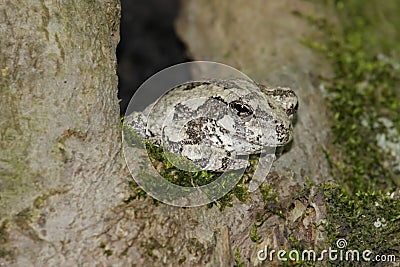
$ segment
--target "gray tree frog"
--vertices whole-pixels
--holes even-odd
[[[169,157],[174,165],[180,168],[193,171],[200,170],[224,171],[245,168],[248,164],[247,155],[261,153],[259,164],[248,190],[253,191],[263,182],[275,157],[275,148],[286,145],[292,138],[293,128],[292,124],[293,116],[297,110],[298,102],[297,97],[293,90],[283,87],[270,88],[246,79],[233,79],[231,80],[216,80],[191,82],[180,85],[170,90],[157,101],[149,106],[142,112],[134,112],[126,117],[125,123],[143,138],[163,147],[164,151],[186,158],[199,168],[191,169],[186,165]]]

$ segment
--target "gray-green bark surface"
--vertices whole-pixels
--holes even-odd
[[[117,193],[121,190],[120,132],[117,92],[116,59],[115,51],[119,36],[119,1],[0,1],[0,48],[1,88],[0,181],[0,219],[2,224],[0,237],[0,264],[20,266],[44,266],[77,265],[97,247],[96,235],[104,231],[103,214],[119,202]]]

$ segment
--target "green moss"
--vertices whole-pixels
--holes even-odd
[[[270,185],[265,184],[261,185],[259,189],[263,199],[264,205],[264,209],[283,218],[285,218],[285,213],[280,201],[274,189],[271,185]]]
[[[43,206],[46,200],[47,200],[52,196],[62,193],[62,190],[59,188],[51,188],[53,189],[49,189],[47,192],[43,193],[37,197],[35,199],[33,202],[33,208],[36,209],[41,209]]]
[[[186,260],[186,258],[187,257],[183,256],[178,260],[178,264],[182,265]]]
[[[312,186],[315,186],[315,183],[308,177],[307,177],[303,188],[301,188],[297,194],[296,199],[304,199],[308,201],[311,195],[311,190]]]
[[[204,171],[200,171],[196,172],[186,171],[181,170],[171,163],[164,152],[162,147],[156,146],[150,142],[146,142],[146,148],[155,168],[159,170],[161,176],[165,178],[168,181],[177,185],[189,187],[193,187],[205,185],[210,183],[216,180],[220,176],[220,172]],[[190,160],[181,157],[177,155],[175,157],[180,159],[181,162]],[[158,167],[160,163],[164,165],[162,168]]]
[[[250,240],[256,243],[259,243],[263,237],[257,233],[260,226],[269,218],[271,214],[277,215],[285,220],[286,209],[282,205],[280,200],[275,192],[274,188],[270,185],[266,184],[262,184],[259,188],[262,198],[264,205],[264,210],[268,212],[261,213],[256,215],[256,222],[252,226],[249,236]]]
[[[400,255],[400,205],[398,196],[391,193],[398,190],[400,183],[400,173],[394,169],[395,158],[378,143],[378,135],[388,137],[388,128],[384,121],[389,121],[394,124],[390,130],[396,132],[398,137],[400,130],[400,69],[397,61],[400,49],[400,25],[399,20],[400,2],[396,1],[352,1],[325,1],[334,7],[341,24],[339,29],[325,19],[301,15],[320,29],[326,39],[323,43],[312,40],[303,40],[303,43],[325,55],[332,65],[334,73],[332,78],[320,77],[327,94],[327,102],[332,113],[333,146],[324,150],[330,164],[332,175],[338,184],[327,184],[323,185],[328,214],[326,227],[331,247],[335,247],[337,238],[345,238],[348,243],[348,249],[371,249],[375,254]],[[389,35],[387,28],[395,29],[395,33]],[[381,25],[387,25],[386,29]]]
[[[103,254],[107,256],[107,257],[112,255],[113,253],[114,252],[110,249],[106,249],[106,244],[103,242],[101,242],[99,247],[104,250]]]
[[[246,267],[246,265],[241,259],[241,254],[239,248],[237,248],[235,254],[235,262],[234,266],[237,267]]]
[[[4,220],[0,226],[0,258],[3,258],[10,254],[10,253],[7,249],[7,245],[9,237],[7,230],[7,225],[8,221],[6,220]]]
[[[248,188],[242,183],[238,183],[232,190],[232,192],[236,197],[239,201],[244,202],[248,199],[250,192],[249,194]]]
[[[113,251],[108,249],[104,251],[104,253],[107,257],[112,255],[113,253]]]
[[[325,35],[327,40],[323,44],[312,40],[302,40],[305,44],[323,53],[331,61],[335,76],[331,78],[322,77],[322,83],[328,94],[328,104],[332,114],[335,151],[327,153],[332,169],[332,175],[348,189],[353,192],[369,190],[389,189],[400,184],[399,173],[395,173],[387,166],[387,162],[393,162],[393,157],[378,145],[377,134],[387,135],[387,131],[382,122],[382,117],[390,120],[399,133],[400,129],[400,89],[400,69],[394,59],[383,56],[380,50],[379,43],[375,43],[375,49],[371,50],[372,40],[375,40],[377,32],[372,30],[376,17],[370,17],[364,12],[377,1],[363,2],[355,1],[336,1],[335,5],[340,7],[337,12],[343,23],[343,30],[339,30],[323,18],[319,19],[312,16],[303,16],[314,25],[318,26]],[[400,48],[395,46],[392,50],[396,51]],[[389,11],[382,8],[381,12]],[[380,51],[375,54],[370,51]]]
[[[362,33],[364,42],[365,51],[375,54],[379,53],[383,53],[388,55],[399,56],[400,48],[399,44],[400,38],[400,33],[399,29],[400,21],[400,16],[398,16],[400,8],[400,2],[396,0],[385,0],[387,1],[373,0],[366,1],[360,0],[324,0],[330,5],[335,6],[339,18],[346,32],[351,31],[357,31]]]
[[[257,230],[259,226],[255,223],[252,225],[252,229],[249,236],[251,241],[256,242],[254,243],[258,243],[262,238],[263,237],[257,234]]]
[[[350,194],[344,189],[332,184],[326,184],[324,187],[325,198],[328,210],[327,217],[328,222],[327,227],[328,238],[332,247],[336,247],[336,241],[340,238],[346,239],[348,245],[345,249],[357,249],[362,252],[367,249],[373,251],[374,255],[396,255],[397,259],[400,255],[400,199],[396,196],[387,193],[371,191],[367,192],[361,192],[354,194]]]

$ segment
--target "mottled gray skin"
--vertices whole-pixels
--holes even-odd
[[[292,89],[280,87],[276,88],[269,88],[244,79],[235,79],[233,80],[218,80],[187,83],[176,87],[169,91],[156,102],[148,107],[142,112],[135,112],[126,117],[126,123],[142,137],[162,146],[164,150],[187,158],[202,170],[223,171],[242,168],[247,166],[247,159],[243,159],[243,156],[260,153],[266,148],[282,146],[288,143],[292,137],[292,118],[297,109],[297,97]],[[186,166],[177,166],[184,170]],[[179,161],[172,164],[179,165]]]

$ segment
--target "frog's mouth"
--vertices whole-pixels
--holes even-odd
[[[247,155],[252,154],[256,154],[268,148],[285,146],[287,144],[291,141],[292,137],[291,124],[286,132],[284,129],[277,127],[279,129],[271,129],[270,131],[266,130],[261,134],[256,135],[252,134],[235,134],[232,138],[233,142],[233,146],[235,149],[237,154]]]
[[[257,154],[269,147],[276,147],[273,145],[263,144],[256,140],[252,140],[248,138],[240,136],[234,136],[232,142],[233,140],[232,150],[238,155],[248,155]]]
[[[234,145],[236,154],[241,155],[247,155],[256,154],[261,152],[264,146],[261,146],[260,144],[248,142],[244,139],[243,139],[238,142],[238,143]]]

